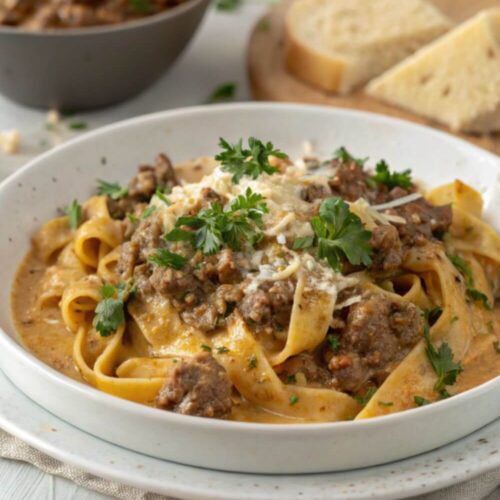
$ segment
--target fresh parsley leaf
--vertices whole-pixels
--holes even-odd
[[[187,260],[187,258],[181,255],[172,252],[164,248],[158,248],[155,254],[151,255],[148,260],[158,266],[163,267],[167,267],[172,268],[178,270],[183,268]]]
[[[327,336],[327,340],[331,350],[334,352],[338,352],[340,348],[340,339],[338,335],[334,334],[330,334]]]
[[[494,343],[493,341],[493,347],[498,355],[499,353],[500,355],[500,343],[499,341],[495,341]]]
[[[202,344],[201,346],[202,350],[203,350],[207,352],[212,352],[212,348],[208,345],[206,344]]]
[[[305,236],[307,237],[302,237],[296,238],[293,244],[293,249],[296,250],[304,249],[312,247],[314,245],[315,237],[313,236]]]
[[[127,288],[121,287],[115,287],[110,284],[104,284],[101,289],[102,300],[97,305],[93,321],[93,325],[97,332],[103,337],[107,337],[116,331],[118,327],[125,323],[125,303],[128,296]]]
[[[289,401],[290,405],[292,406],[296,404],[299,400],[299,397],[295,394],[294,394],[290,396]]]
[[[390,407],[394,405],[394,403],[393,402],[389,402],[379,401],[378,404],[379,406],[386,407]]]
[[[436,306],[436,307],[426,311],[426,316],[430,326],[434,325],[438,320],[442,314],[443,310],[440,306]]]
[[[347,260],[352,264],[369,266],[371,261],[372,248],[369,243],[371,232],[364,229],[360,218],[349,210],[349,206],[340,198],[332,197],[322,202],[318,216],[312,218],[310,223],[316,236],[319,257],[326,259],[334,271],[340,271],[342,261]]]
[[[157,188],[155,192],[155,196],[159,198],[166,206],[170,206],[171,204],[170,200],[165,196],[165,192],[163,191],[159,188]]]
[[[75,198],[69,205],[66,209],[66,213],[68,217],[68,221],[70,229],[75,230],[77,229],[81,220],[82,216],[82,210],[81,206]]]
[[[227,347],[223,346],[219,346],[218,348],[217,346],[217,353],[220,354],[224,354],[230,352],[230,351]]]
[[[229,82],[231,83],[226,83],[219,86],[213,91],[209,98],[207,102],[210,103],[215,103],[229,100],[234,98],[236,94],[237,84],[233,82]]]
[[[250,358],[249,360],[248,367],[250,369],[254,369],[257,367],[258,363],[257,357],[256,357],[254,353]]]
[[[120,186],[118,183],[110,183],[102,180],[98,180],[97,194],[107,196],[114,200],[117,200],[122,198],[128,194],[128,188]]]
[[[422,406],[427,405],[431,403],[432,402],[420,396],[414,396],[414,401],[417,406]]]
[[[127,213],[126,215],[129,221],[134,224],[138,223],[140,220],[139,218],[132,213]]]
[[[360,159],[362,158],[356,158],[343,146],[336,150],[334,154],[334,158],[344,163],[355,163],[358,167],[363,168],[368,158]]]
[[[244,195],[240,195],[224,208],[218,202],[212,203],[210,207],[202,210],[195,216],[184,216],[177,219],[174,229],[165,236],[166,241],[189,241],[195,250],[200,250],[206,255],[212,255],[226,245],[235,250],[239,250],[245,242],[252,246],[262,239],[262,215],[268,211],[267,206],[261,194],[253,193],[249,187]],[[182,228],[187,227],[192,230],[186,230]]]
[[[359,403],[364,406],[366,406],[377,390],[378,389],[374,387],[370,387],[365,393],[364,395],[360,396],[354,396],[354,399]]]
[[[375,167],[375,174],[369,178],[376,183],[386,185],[390,189],[397,187],[405,188],[406,189],[412,186],[411,174],[411,170],[406,170],[402,172],[395,172],[391,173],[388,165],[385,160],[381,160]]]
[[[238,184],[243,176],[248,176],[255,180],[261,173],[273,174],[279,170],[269,164],[269,155],[284,159],[288,157],[286,154],[275,148],[271,142],[265,144],[261,141],[251,136],[248,140],[248,149],[244,149],[242,138],[238,143],[231,145],[225,139],[220,138],[219,145],[223,151],[214,157],[216,160],[221,162],[222,170],[232,173],[232,182]]]
[[[155,212],[157,206],[151,205],[144,209],[144,210],[141,215],[141,219],[143,220],[147,218]]]
[[[428,324],[424,324],[424,338],[426,346],[426,351],[427,357],[432,367],[438,378],[434,386],[434,390],[440,394],[444,394],[445,386],[454,384],[458,376],[463,370],[461,364],[453,361],[453,355],[452,351],[447,343],[443,342],[437,351],[430,339],[430,333]]]
[[[68,124],[68,128],[72,129],[73,130],[82,130],[86,129],[88,125],[85,122],[81,121],[73,121],[69,123]]]
[[[236,10],[242,4],[242,0],[217,0],[216,3],[216,9],[220,11],[223,11],[228,12]]]
[[[474,280],[472,270],[469,264],[463,259],[457,255],[447,254],[448,258],[451,262],[461,273],[464,277],[466,286],[466,293],[472,300],[481,302],[484,308],[488,310],[492,310],[492,307],[488,300],[488,297],[482,292],[478,290],[474,287]]]
[[[481,302],[484,308],[491,311],[492,307],[487,296],[482,292],[481,292],[475,288],[469,287],[468,287],[466,291],[467,295],[475,301]]]
[[[153,10],[151,2],[148,0],[128,0],[128,3],[130,8],[134,13],[139,14],[150,14]]]

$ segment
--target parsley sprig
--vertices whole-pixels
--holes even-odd
[[[364,229],[360,218],[349,210],[349,206],[339,197],[332,197],[322,202],[319,212],[319,216],[313,217],[310,222],[316,237],[316,242],[318,249],[318,256],[327,260],[330,266],[336,271],[340,271],[342,262],[347,260],[352,264],[369,266],[371,262],[372,247],[369,243],[371,232]]]
[[[82,216],[82,207],[75,198],[68,206],[65,211],[65,212],[68,217],[68,221],[70,229],[75,230],[77,229],[81,220]]]
[[[111,183],[103,180],[98,179],[97,195],[107,196],[114,200],[117,200],[122,198],[128,194],[128,188],[122,186],[116,182]]]
[[[400,187],[406,189],[410,188],[412,185],[411,172],[410,168],[401,172],[393,172],[391,173],[388,165],[385,160],[381,160],[375,167],[375,174],[367,179],[370,184],[381,184],[385,185],[390,189],[396,187]]]
[[[473,300],[481,303],[485,309],[490,310],[492,309],[492,307],[488,300],[488,297],[482,292],[478,290],[474,287],[474,280],[473,276],[472,271],[469,264],[463,259],[457,255],[447,254],[448,258],[452,263],[461,273],[464,277],[465,281],[467,295]]]
[[[184,216],[177,219],[174,229],[164,236],[167,241],[189,241],[195,250],[200,250],[206,255],[211,255],[217,252],[224,246],[228,246],[234,250],[239,250],[246,243],[253,246],[263,238],[260,229],[263,225],[262,218],[263,214],[268,212],[267,206],[262,195],[253,192],[248,187],[244,195],[240,195],[224,208],[217,202],[212,203],[209,208],[204,209],[194,216]],[[191,230],[182,229],[185,227]]]
[[[352,155],[346,148],[342,146],[334,152],[334,159],[336,159],[343,163],[355,163],[358,167],[363,168],[365,163],[367,162],[368,158],[357,158]]]
[[[214,157],[221,162],[222,170],[232,173],[232,182],[238,184],[243,176],[248,176],[255,180],[261,173],[266,173],[270,175],[276,173],[278,169],[270,165],[269,160],[270,155],[283,159],[289,158],[286,154],[275,148],[271,142],[264,143],[258,139],[251,137],[248,140],[248,149],[243,149],[243,140],[241,139],[235,144],[230,144],[224,139],[220,137],[219,145],[223,151]]]
[[[103,337],[107,337],[117,330],[119,326],[125,323],[125,303],[133,292],[131,284],[122,282],[116,286],[109,284],[104,284],[101,289],[102,300],[98,304],[95,310],[95,315],[93,321],[93,325],[97,332]]]
[[[459,374],[462,373],[463,369],[460,363],[453,360],[453,352],[447,343],[443,342],[437,350],[430,340],[430,330],[427,322],[424,326],[424,338],[426,346],[426,355],[432,367],[438,378],[434,386],[434,390],[439,393],[442,397],[450,397],[445,387],[455,383]]]
[[[172,252],[165,248],[158,248],[155,254],[151,255],[148,260],[156,265],[160,267],[167,267],[172,268],[178,270],[183,268],[187,260],[187,258],[179,254]]]

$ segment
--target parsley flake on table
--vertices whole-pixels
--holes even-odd
[[[107,337],[116,331],[121,325],[125,323],[125,303],[133,292],[129,283],[121,283],[116,287],[110,284],[104,284],[101,289],[101,295],[102,299],[97,305],[93,321],[93,325],[97,332],[103,337]]]
[[[88,126],[86,122],[80,121],[72,121],[68,123],[68,128],[69,128],[73,130],[83,130],[87,128]]]
[[[222,84],[215,89],[212,93],[207,101],[209,103],[215,103],[220,102],[227,101],[234,98],[236,94],[237,84],[232,82]]]
[[[426,346],[426,355],[432,367],[438,378],[434,386],[434,390],[444,397],[450,397],[446,390],[446,386],[453,385],[456,381],[459,374],[462,373],[463,369],[460,363],[453,360],[453,352],[447,343],[443,342],[437,350],[430,340],[430,332],[428,324],[424,324],[424,338]]]
[[[343,163],[355,163],[358,167],[363,168],[365,163],[367,162],[368,158],[362,158],[364,159],[354,157],[346,148],[342,146],[334,152],[334,159],[336,159]]]
[[[98,179],[97,182],[98,183],[97,192],[98,195],[107,196],[114,200],[118,200],[122,198],[128,194],[128,188],[122,186],[116,182],[112,183],[102,180]]]
[[[174,229],[164,236],[167,241],[189,241],[195,250],[200,250],[206,255],[212,255],[226,245],[234,250],[238,250],[246,243],[253,246],[263,238],[260,229],[262,225],[262,215],[268,211],[267,206],[261,194],[253,193],[249,187],[244,194],[234,199],[224,208],[217,202],[211,204],[209,208],[203,209],[195,216],[183,216],[177,219]],[[190,230],[182,229],[187,226]]]
[[[155,254],[151,255],[148,260],[154,264],[160,267],[167,267],[172,268],[178,270],[182,269],[187,261],[187,258],[181,255],[174,253],[170,251],[165,248],[158,248]]]
[[[472,271],[469,264],[463,259],[459,255],[453,254],[447,254],[448,258],[451,262],[460,272],[464,276],[466,288],[466,292],[469,297],[474,301],[481,302],[484,308],[491,311],[492,307],[487,296],[482,292],[478,290],[474,287],[474,280]]]
[[[375,174],[369,177],[369,182],[373,183],[386,185],[390,189],[396,187],[400,187],[406,189],[412,187],[411,170],[408,169],[402,172],[390,172],[389,167],[385,160],[381,160],[375,167]]]
[[[70,229],[75,230],[77,229],[81,220],[82,216],[82,207],[75,198],[68,206],[65,211],[68,217],[68,221]]]
[[[235,10],[242,5],[242,0],[217,0],[215,5],[217,10],[226,12],[230,12]]]
[[[322,202],[318,216],[312,218],[310,222],[316,237],[316,242],[318,249],[318,256],[327,260],[330,266],[336,271],[340,271],[342,262],[347,260],[352,264],[369,266],[371,262],[372,247],[369,243],[371,232],[364,229],[361,219],[349,210],[349,206],[341,198],[333,197]]]
[[[244,176],[248,176],[255,180],[261,173],[274,174],[279,170],[275,167],[270,165],[269,160],[269,156],[274,156],[281,159],[285,159],[289,157],[280,150],[274,148],[274,145],[270,142],[265,143],[251,136],[248,140],[248,149],[243,149],[243,140],[241,139],[235,144],[228,143],[225,139],[220,138],[219,145],[223,151],[214,157],[216,160],[221,162],[222,170],[232,174],[232,182],[237,185]]]

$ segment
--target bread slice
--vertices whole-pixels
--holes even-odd
[[[373,81],[367,86],[367,92],[371,95],[447,125],[454,131],[487,132],[500,130],[500,7],[483,11],[441,38],[430,44]]]
[[[325,90],[344,94],[365,83],[447,31],[451,26],[451,22],[434,6],[424,0],[296,0],[287,12],[285,23],[285,52],[286,64],[290,72],[299,78]]]

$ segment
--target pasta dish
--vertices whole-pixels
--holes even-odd
[[[13,316],[24,345],[43,361],[62,373],[115,396],[180,414],[258,422],[326,422],[367,418],[406,410],[451,397],[500,375],[500,315],[494,301],[500,290],[500,238],[482,218],[481,194],[458,180],[423,193],[408,170],[397,171],[382,160],[369,168],[369,159],[355,158],[344,146],[324,161],[309,152],[295,162],[272,144],[251,138],[233,144],[221,138],[220,153],[173,166],[167,156],[160,154],[153,165],[142,165],[127,186],[98,179],[96,194],[83,202],[74,199],[60,216],[45,223],[33,238],[32,248],[20,266],[12,291]]]

